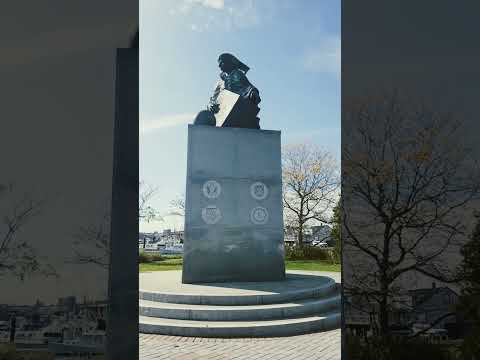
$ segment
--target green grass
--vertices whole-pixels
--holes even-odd
[[[43,350],[17,350],[15,344],[7,343],[0,343],[0,360],[53,360],[57,358],[54,354],[48,351]],[[84,360],[88,359],[93,360],[105,360],[105,355],[101,354],[91,356],[83,355],[73,355],[68,359],[75,360]]]
[[[139,264],[139,268],[140,272],[151,271],[161,271],[176,270],[180,270],[182,269],[182,265],[183,259],[178,257],[174,257],[172,258],[168,258],[167,260],[151,262],[149,263],[141,263]]]
[[[286,260],[286,266],[287,270],[299,270],[322,271],[341,272],[341,264],[331,264],[330,262],[317,260]],[[143,263],[139,264],[139,272],[157,271],[182,270],[182,258],[177,256],[174,257],[170,257],[166,260],[147,263]]]
[[[303,270],[318,271],[341,272],[341,264],[333,264],[329,262],[325,261],[317,260],[286,260],[286,270]]]
[[[27,350],[17,351],[15,344],[6,343],[2,343],[0,346],[0,359],[3,360],[54,360],[54,354],[52,353],[40,350],[38,351],[29,351]]]

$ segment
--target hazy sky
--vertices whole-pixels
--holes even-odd
[[[333,153],[340,160],[340,1],[278,0],[162,0],[140,0],[140,179],[159,189],[151,204],[163,214],[169,213],[169,202],[185,191],[187,136],[187,124],[192,122],[196,112],[205,109],[219,75],[216,59],[221,52],[231,52],[252,69],[248,73],[249,80],[259,89],[261,98],[259,118],[262,129],[282,130],[282,143],[312,142]],[[152,231],[167,228],[183,228],[183,219],[167,216],[163,222],[140,223],[140,231]]]

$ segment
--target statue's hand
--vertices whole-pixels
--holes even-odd
[[[209,104],[209,106],[207,107],[209,111],[210,111],[215,114],[216,113],[218,113],[219,109],[219,104]]]

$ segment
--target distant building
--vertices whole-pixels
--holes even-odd
[[[311,239],[312,242],[325,242],[330,246],[334,246],[334,240],[331,235],[331,231],[332,231],[331,227],[327,225],[319,225],[317,226],[312,226],[311,229],[312,232]]]
[[[435,283],[433,283],[431,288],[411,290],[410,293],[412,300],[412,306],[413,310],[412,315],[415,320],[419,322],[431,324],[439,318],[455,311],[455,307],[458,303],[459,299],[459,295],[449,287],[437,287]],[[446,324],[449,323],[458,322],[455,316],[444,318],[444,319],[437,323],[436,327],[445,328]]]
[[[372,317],[374,306],[359,299],[353,299],[353,303],[349,301],[352,298],[344,298],[345,325],[347,333],[357,336],[364,337],[370,335],[372,328],[371,324],[373,320]]]
[[[319,225],[315,226],[304,228],[303,243],[306,245],[316,245],[322,242],[326,242],[330,246],[334,246],[335,242],[331,235],[331,227],[327,225]],[[286,227],[284,231],[284,239],[285,245],[289,246],[293,246],[297,243],[298,237],[297,229],[290,227]]]
[[[74,296],[68,296],[66,297],[60,297],[57,302],[58,308],[65,312],[75,312],[76,306],[76,297]]]
[[[164,230],[160,238],[160,241],[168,246],[172,246],[174,245],[183,243],[184,237],[184,231],[173,231],[169,229],[165,229],[167,230]]]
[[[432,288],[427,288],[410,290],[407,296],[401,299],[397,299],[395,306],[389,312],[389,322],[392,333],[403,334],[411,334],[421,328],[444,329],[448,331],[448,338],[457,338],[465,335],[468,323],[464,322],[456,312],[455,308],[459,300],[459,296],[453,289],[446,287],[437,287],[435,283],[432,283]],[[378,323],[378,304],[353,300],[355,307],[345,298],[345,324],[348,331],[357,334],[369,334],[375,331],[373,324]],[[443,317],[445,317],[441,320],[437,320]]]
[[[9,306],[5,304],[0,304],[0,321],[8,321],[10,318],[9,310]]]
[[[297,232],[291,227],[286,227],[284,231],[284,241],[285,245],[290,246],[294,246],[297,241]]]
[[[163,230],[161,234],[157,232],[151,233],[145,233],[139,232],[139,249],[143,249],[143,251],[157,252],[164,253],[179,253],[183,252],[184,230],[177,231],[169,229],[165,229],[167,230]]]

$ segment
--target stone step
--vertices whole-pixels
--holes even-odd
[[[140,316],[139,321],[139,332],[146,333],[179,336],[202,337],[223,337],[227,338],[236,337],[266,337],[289,336],[318,331],[324,331],[339,328],[341,320],[341,315],[340,311],[304,317],[274,320],[252,321],[196,321],[158,318],[152,317]]]
[[[333,294],[327,297],[307,299],[292,302],[262,305],[249,305],[229,306],[207,305],[178,304],[157,302],[144,300],[140,300],[139,311],[140,315],[144,316],[173,319],[207,321],[249,321],[298,317],[338,310],[340,308],[341,300],[340,294]]]
[[[139,296],[141,300],[152,301],[166,303],[200,305],[224,305],[231,306],[271,304],[280,303],[286,303],[306,299],[325,297],[329,296],[337,291],[337,287],[335,281],[330,278],[318,276],[306,284],[303,281],[298,284],[286,282],[283,285],[280,281],[266,291],[266,285],[257,283],[259,288],[258,290],[253,288],[254,284],[252,282],[252,289],[243,290],[234,288],[235,283],[229,288],[220,288],[221,284],[210,284],[217,287],[211,286],[211,291],[207,286],[203,286],[201,293],[192,291],[179,292],[159,291],[140,289]],[[241,286],[245,287],[247,283],[243,283]]]

